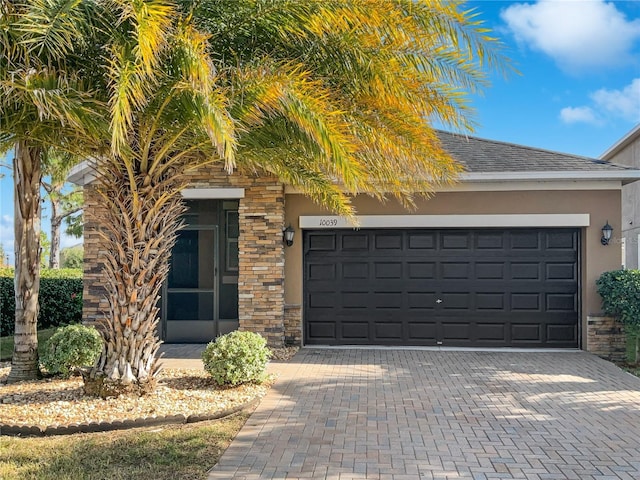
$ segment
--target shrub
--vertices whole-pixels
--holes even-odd
[[[38,329],[56,327],[80,322],[82,318],[82,270],[76,269],[41,269],[39,304]],[[0,336],[13,335],[14,331],[14,313],[15,309],[14,284],[14,270],[10,268],[0,268]]]
[[[640,305],[640,270],[617,270],[603,273],[596,282],[597,291],[601,296],[603,300],[602,307],[605,314],[611,315],[617,317],[624,325],[627,332],[633,334],[636,338],[636,349],[635,362],[638,363],[640,350]]]
[[[46,344],[40,360],[50,374],[61,374],[68,377],[76,368],[93,365],[99,356],[102,350],[103,344],[102,338],[95,328],[79,325],[70,325],[60,328],[56,331]]]
[[[209,343],[203,352],[202,357],[205,369],[213,378],[218,385],[229,385],[234,386],[250,382],[261,382],[264,378],[265,368],[270,356],[270,352],[263,337],[256,333],[244,331],[235,331],[219,337],[214,341]]]
[[[83,247],[81,246],[77,246],[64,249],[60,252],[60,263],[63,268],[74,269],[82,269],[83,265]]]

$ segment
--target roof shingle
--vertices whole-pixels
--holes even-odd
[[[610,163],[603,160],[540,149],[509,143],[490,140],[437,130],[438,136],[444,148],[450,155],[464,166],[466,171],[474,173],[497,172],[533,172],[606,171],[618,171],[633,170],[631,167]]]

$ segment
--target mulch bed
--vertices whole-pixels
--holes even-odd
[[[219,388],[204,370],[166,369],[161,372],[158,387],[155,392],[144,396],[122,396],[117,398],[103,399],[84,395],[82,377],[64,379],[55,377],[34,381],[0,385],[0,435],[43,435],[119,429],[165,423],[185,423],[222,417],[253,405],[267,393],[271,382],[260,384],[247,384],[232,388]],[[298,348],[276,349],[273,356],[275,360],[286,361],[294,355]],[[0,363],[0,383],[5,383],[11,366],[8,362]]]

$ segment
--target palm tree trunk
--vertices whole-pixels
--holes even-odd
[[[152,181],[148,176],[138,175],[133,185],[130,178],[115,161],[104,165],[100,175],[101,185],[98,190],[106,211],[100,216],[101,238],[99,250],[105,253],[103,273],[109,308],[107,317],[99,320],[99,328],[105,344],[101,357],[91,371],[84,374],[84,387],[87,394],[106,397],[129,393],[145,394],[155,389],[159,370],[156,355],[161,343],[157,335],[159,293],[168,273],[171,250],[175,243],[177,232],[182,226],[181,218],[184,208],[180,193],[183,184],[181,175],[176,174]]]
[[[14,349],[8,383],[36,379],[39,374],[37,328],[39,286],[40,282],[40,225],[41,211],[40,190],[42,149],[35,147],[30,147],[25,141],[20,141],[16,146],[15,158],[13,164],[14,170],[15,238],[15,326]]]
[[[52,198],[50,202],[52,210],[51,215],[51,242],[50,249],[49,268],[54,269],[60,269],[60,247],[61,229],[62,217],[58,214],[59,208],[58,201]]]

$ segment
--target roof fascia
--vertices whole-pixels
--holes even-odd
[[[529,172],[466,172],[459,175],[458,180],[468,182],[521,181],[557,181],[570,180],[574,181],[578,180],[596,180],[600,181],[615,180],[621,181],[624,184],[634,182],[640,179],[640,170],[621,170],[617,171],[551,171]]]
[[[640,124],[638,124],[612,146],[603,153],[601,155],[599,158],[606,160],[610,159],[631,143],[640,137]]]

